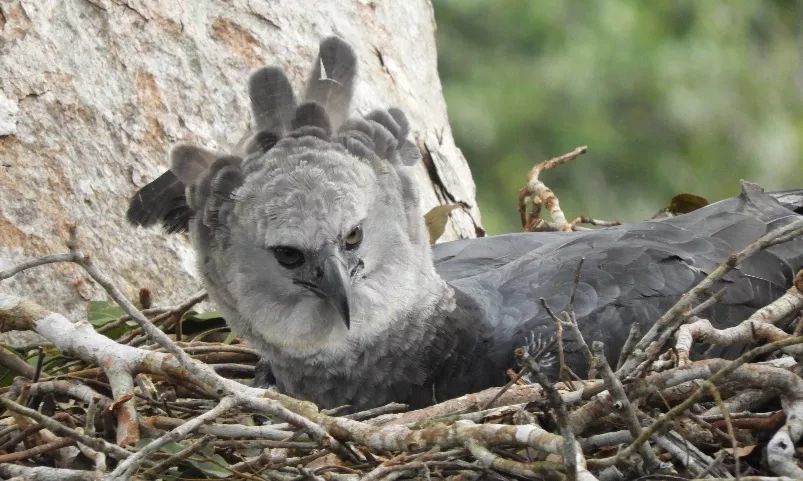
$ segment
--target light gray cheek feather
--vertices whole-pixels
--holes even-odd
[[[289,348],[301,355],[320,349],[334,338],[341,337],[345,334],[345,326],[339,326],[335,323],[312,323],[308,319],[321,319],[326,313],[320,302],[312,299],[299,302],[288,308],[276,303],[268,302],[251,311],[250,315],[263,320],[257,324],[252,322],[254,334],[258,337],[257,342],[269,347]]]
[[[293,303],[291,307],[265,300],[263,304],[243,302],[243,306],[248,306],[248,316],[261,322],[250,322],[252,338],[247,338],[251,343],[262,346],[283,348],[288,355],[301,357],[312,356],[322,359],[334,360],[348,352],[354,352],[356,346],[380,336],[388,327],[398,311],[410,309],[412,303],[431,302],[427,299],[420,299],[422,292],[439,299],[441,290],[435,287],[422,289],[421,279],[411,278],[412,271],[395,272],[391,271],[379,271],[368,281],[361,282],[355,298],[355,317],[350,332],[339,322],[331,322],[338,317],[326,304],[314,299]],[[392,281],[403,288],[389,292],[383,287]],[[371,317],[371,322],[363,322],[365,316]]]

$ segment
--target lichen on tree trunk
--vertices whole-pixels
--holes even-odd
[[[167,148],[176,141],[187,141],[218,149],[230,149],[250,124],[246,88],[248,73],[263,64],[281,64],[296,85],[301,85],[321,38],[336,33],[353,45],[359,58],[360,79],[356,88],[355,109],[364,113],[375,107],[397,106],[405,110],[413,124],[413,135],[426,160],[417,173],[426,209],[440,203],[463,202],[470,207],[455,211],[443,239],[473,236],[479,221],[474,184],[464,158],[453,142],[437,71],[433,10],[428,0],[404,2],[340,1],[86,0],[0,0],[0,270],[29,257],[62,251],[69,223],[79,224],[86,250],[94,253],[97,262],[107,267],[132,296],[138,287],[150,287],[158,300],[177,299],[197,289],[192,252],[184,236],[167,236],[156,229],[135,229],[125,223],[124,215],[130,195],[165,169]],[[26,296],[73,315],[83,309],[83,300],[103,295],[74,265],[66,264],[29,271],[3,283],[2,290]]]

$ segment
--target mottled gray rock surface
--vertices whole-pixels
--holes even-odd
[[[473,181],[463,156],[454,145],[436,67],[433,12],[428,0],[403,1],[113,0],[0,0],[0,270],[27,258],[66,250],[63,243],[69,223],[78,223],[83,246],[132,296],[138,287],[151,287],[157,301],[175,300],[199,288],[194,272],[193,255],[184,236],[167,236],[157,230],[134,229],[123,221],[129,195],[166,168],[166,152],[171,142],[187,141],[222,150],[235,144],[250,123],[245,83],[250,71],[264,64],[281,64],[295,83],[300,86],[321,38],[336,33],[354,45],[359,57],[360,79],[356,91],[356,106],[361,112],[390,104],[403,108],[411,118],[415,138],[427,161],[419,173],[426,209],[439,203],[466,202],[472,210],[455,211],[444,238],[473,236],[479,219]],[[75,315],[83,311],[84,300],[104,296],[75,265],[46,266],[4,282],[1,288]]]

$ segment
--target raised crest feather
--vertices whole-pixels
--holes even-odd
[[[357,69],[356,56],[351,47],[343,40],[337,37],[329,37],[321,42],[318,58],[315,63],[308,82],[304,101],[312,101],[320,104],[328,115],[333,128],[337,129],[348,117],[350,104],[352,97]]]
[[[254,119],[257,131],[273,132],[279,136],[283,135],[289,127],[296,108],[296,102],[294,93],[289,81],[283,71],[279,67],[272,66],[259,69],[250,76],[249,83],[249,91]]]

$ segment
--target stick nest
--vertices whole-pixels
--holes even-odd
[[[150,292],[144,290],[135,306],[79,248],[73,231],[67,252],[25,262],[0,274],[0,281],[26,269],[57,262],[74,262],[107,291],[112,302],[91,304],[86,320],[73,320],[22,298],[0,294],[0,364],[6,373],[0,399],[0,475],[5,479],[78,480],[159,479],[357,480],[428,479],[602,479],[803,479],[796,446],[803,432],[802,336],[803,270],[784,296],[727,329],[719,330],[697,315],[723,294],[709,288],[748,256],[764,248],[803,234],[801,221],[763,237],[732,256],[661,317],[647,334],[633,332],[616,367],[607,364],[601,343],[586,344],[579,334],[573,311],[553,313],[555,340],[524,339],[516,353],[521,369],[509,372],[509,384],[413,411],[397,403],[354,414],[347,406],[329,411],[271,390],[250,387],[259,355],[232,335],[214,312],[198,313],[193,309],[206,295],[201,292],[177,306],[153,307]],[[528,230],[576,230],[582,218],[568,223],[553,192],[538,179],[538,173],[586,152],[584,148],[535,166],[519,196],[523,227]],[[589,373],[575,373],[562,363],[562,340],[571,335],[582,344],[592,367]],[[692,348],[702,344],[753,346],[736,360],[689,358]],[[548,379],[542,371],[547,363],[560,362],[561,379]],[[551,213],[551,222],[540,218],[541,204]],[[558,355],[553,359],[545,354],[556,342]],[[528,214],[524,206],[528,199],[536,209]]]

